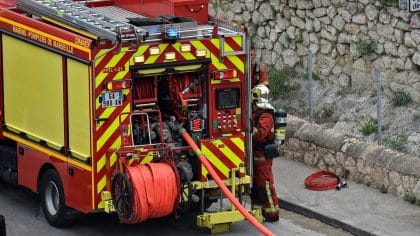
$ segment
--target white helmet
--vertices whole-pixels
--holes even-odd
[[[269,102],[269,90],[267,86],[263,84],[257,84],[251,91],[252,103],[256,105],[258,108],[265,109],[274,109],[274,108]]]

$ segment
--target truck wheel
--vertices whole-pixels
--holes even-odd
[[[58,174],[55,170],[49,168],[42,176],[40,182],[40,189],[41,205],[44,213],[49,224],[55,227],[60,227],[65,226],[69,224],[69,215],[67,207],[65,206],[64,191],[62,183]]]

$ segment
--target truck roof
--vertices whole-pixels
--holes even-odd
[[[6,8],[19,12],[26,12],[38,17],[41,20],[60,25],[62,27],[68,25],[70,29],[75,29],[91,33],[99,39],[105,39],[115,41],[122,39],[127,41],[136,40],[147,42],[159,41],[162,40],[162,33],[171,30],[175,31],[176,39],[181,39],[209,37],[213,37],[216,31],[218,35],[227,36],[241,35],[243,30],[229,22],[213,17],[209,17],[208,12],[208,0],[144,0],[140,1],[130,0],[87,0],[82,1],[60,0],[52,0],[48,1],[40,0],[0,0],[0,7]]]

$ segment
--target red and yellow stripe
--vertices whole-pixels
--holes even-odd
[[[109,151],[117,148],[121,146],[120,132],[119,130],[121,118],[122,123],[128,122],[128,115],[121,116],[121,114],[132,112],[131,101],[132,95],[130,90],[124,90],[125,99],[122,106],[116,107],[102,108],[99,98],[104,90],[104,83],[111,80],[131,79],[130,65],[135,65],[133,57],[143,55],[145,59],[144,64],[153,64],[180,61],[192,61],[204,58],[195,56],[195,51],[199,49],[204,49],[208,50],[206,58],[211,59],[210,72],[217,70],[232,69],[238,69],[238,78],[241,80],[245,79],[245,55],[236,55],[226,56],[223,60],[219,60],[220,54],[220,39],[203,39],[199,40],[193,40],[189,42],[192,48],[190,52],[181,52],[180,47],[185,42],[140,45],[136,52],[128,51],[122,49],[120,53],[116,54],[105,50],[97,52],[97,55],[104,55],[97,58],[95,62],[94,74],[95,88],[95,114],[97,118],[106,118],[105,120],[95,124],[94,141],[95,139],[94,148],[95,152],[93,160],[93,182],[94,186],[93,199],[94,207],[101,208],[105,207],[101,201],[101,192],[105,190],[109,190],[109,180],[111,177],[107,171],[107,165],[111,170],[116,162],[117,158],[115,153],[110,155]],[[232,136],[232,137],[201,142],[201,149],[223,180],[228,178],[231,169],[237,167],[245,161],[244,154],[244,136]],[[241,50],[243,41],[241,36],[224,38],[224,48],[226,52],[238,51]],[[153,159],[153,152],[150,153],[142,158],[141,163],[147,163]],[[175,60],[166,60],[164,54],[168,52],[175,52]],[[159,55],[150,55],[150,47],[159,47],[160,51]],[[203,167],[201,171],[202,179],[207,175],[207,170]],[[123,68],[123,70],[112,70],[108,74],[106,68]]]
[[[240,164],[245,162],[244,141],[244,135],[239,136],[227,137],[219,139],[207,140],[201,141],[201,150],[204,155],[215,169],[218,174],[222,179],[226,179],[230,177],[230,173],[232,169],[240,166]],[[202,181],[206,181],[208,173],[207,169],[201,166],[200,179]]]
[[[106,164],[112,169],[116,161],[116,155],[114,154],[107,156],[107,152],[112,149],[115,149],[121,146],[120,126],[120,122],[127,123],[130,115],[123,115],[131,112],[131,90],[127,89],[122,91],[125,96],[122,106],[103,108],[100,102],[101,93],[105,91],[104,83],[108,81],[126,79],[131,77],[129,67],[133,54],[132,52],[128,52],[123,49],[120,53],[116,54],[110,52],[106,53],[106,50],[98,52],[98,56],[104,54],[104,56],[98,58],[95,62],[95,109],[96,117],[103,121],[96,123],[94,136],[95,144],[95,154],[93,159],[94,179],[94,205],[98,208],[104,208],[103,202],[100,201],[101,197],[101,192],[108,189],[107,182],[111,177],[107,171]],[[107,73],[106,68],[124,68],[121,70],[117,70]]]

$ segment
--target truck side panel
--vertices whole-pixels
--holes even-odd
[[[18,148],[18,184],[27,187],[33,191],[37,192],[38,175],[43,173],[40,173],[41,168],[45,165],[52,166],[59,173],[64,189],[66,205],[82,212],[87,213],[92,210],[91,200],[92,201],[91,195],[92,187],[90,179],[91,179],[91,171],[87,168],[82,168],[71,164],[66,164],[66,162],[62,160],[62,157],[56,157],[49,154],[48,151],[43,151],[33,147],[18,142],[17,150]]]
[[[2,134],[18,143],[18,184],[37,192],[37,185],[44,166],[49,166],[57,170],[63,184],[65,195],[66,205],[85,213],[92,210],[92,170],[88,160],[91,156],[91,140],[90,133],[91,129],[89,99],[89,65],[82,63],[49,50],[2,33],[3,69],[3,78],[4,120],[6,129],[11,130]],[[66,145],[67,140],[72,155],[65,156],[62,151]]]
[[[69,146],[73,156],[84,161],[91,156],[90,151],[90,129],[91,131],[89,112],[89,66],[71,59],[67,59],[68,90],[68,105],[69,127]]]
[[[49,158],[48,154],[44,153],[25,145],[21,143],[18,143],[17,148],[18,152],[17,156],[18,160],[18,184],[26,187],[30,189],[35,192],[38,191],[37,187],[38,175],[39,171],[44,164],[48,162],[50,158]]]
[[[63,106],[62,57],[59,55],[14,38],[3,34],[3,52],[4,110],[5,124],[7,128],[18,133],[24,133],[30,138],[41,141],[45,141],[49,145],[58,149],[62,147],[64,143],[64,137]]]

